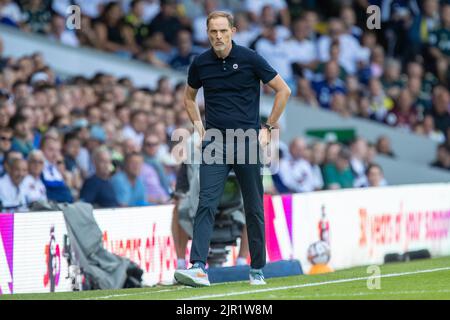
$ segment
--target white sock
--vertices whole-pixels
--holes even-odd
[[[177,269],[186,269],[186,263],[185,259],[178,258],[177,261]]]
[[[236,261],[236,265],[239,266],[247,265],[247,259],[244,257],[238,257]]]

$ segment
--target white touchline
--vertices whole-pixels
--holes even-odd
[[[180,286],[180,287],[172,289],[167,289],[159,290],[148,292],[141,292],[125,294],[115,294],[104,296],[93,297],[78,299],[81,300],[91,300],[104,299],[108,299],[118,297],[122,297],[135,296],[152,293],[172,292],[177,291],[184,288],[188,288],[185,286]]]
[[[371,279],[380,277],[381,278],[396,277],[423,273],[436,272],[441,271],[450,270],[450,267],[442,267],[444,268],[427,269],[408,272],[387,274],[386,275],[374,276],[361,277],[345,279],[327,281],[287,286],[277,287],[261,289],[250,290],[238,292],[233,292],[221,294],[207,295],[192,297],[193,298],[179,299],[182,300],[195,300],[217,298],[249,294],[277,291],[292,289],[325,285],[339,283],[351,282],[356,281]]]

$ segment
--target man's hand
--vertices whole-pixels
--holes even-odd
[[[270,136],[271,135],[269,130],[266,128],[262,128],[259,132],[259,137],[258,137],[260,145],[263,147],[267,146],[270,142],[271,139]]]

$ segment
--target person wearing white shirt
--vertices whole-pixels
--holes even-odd
[[[7,18],[9,19],[17,25],[19,25],[23,20],[23,15],[18,4],[14,2],[11,0],[5,0],[1,1],[3,2],[1,6],[0,7],[0,18]]]
[[[294,85],[292,68],[290,61],[290,54],[287,49],[285,41],[277,39],[277,32],[274,25],[266,28],[266,37],[261,38],[256,42],[255,49],[257,53],[264,57],[267,61],[278,73],[286,82],[290,87]]]
[[[66,29],[65,20],[62,16],[56,14],[52,16],[51,25],[51,31],[48,37],[53,40],[56,40],[66,45],[74,47],[79,47],[79,41],[74,31]]]
[[[313,71],[317,65],[318,61],[317,56],[317,48],[315,43],[308,38],[308,28],[306,20],[302,19],[296,21],[293,26],[293,36],[291,39],[287,40],[285,45],[289,54],[289,59],[291,63],[295,63],[302,72],[304,77],[311,80],[313,76]]]
[[[131,139],[139,148],[142,147],[143,142],[144,138],[144,133],[148,127],[147,115],[144,111],[138,110],[131,114],[130,121],[130,125],[128,125],[123,128],[122,135],[124,139]]]
[[[28,168],[29,174],[23,179],[22,186],[26,196],[26,200],[28,205],[33,202],[40,201],[46,201],[47,199],[45,186],[41,180],[41,176],[45,160],[43,154],[41,150],[34,150],[30,152],[28,159]]]
[[[14,159],[9,169],[7,174],[0,178],[0,193],[1,209],[4,210],[17,212],[28,211],[26,199],[26,195],[22,186],[22,182],[27,174],[27,164],[26,160],[22,159]]]
[[[338,40],[340,48],[339,60],[339,64],[343,66],[347,73],[352,74],[356,73],[357,69],[357,64],[361,59],[361,47],[357,40],[352,35],[345,33],[343,23],[338,19],[330,19],[329,26],[329,35],[323,36],[319,38],[318,43],[319,58],[322,63],[330,60],[330,47],[333,40]]]
[[[251,43],[257,38],[260,33],[260,28],[253,26],[251,26],[247,17],[244,13],[240,12],[235,14],[234,19],[235,17],[235,21],[236,32],[233,38],[236,44],[248,47],[250,47]]]
[[[290,157],[285,157],[280,161],[279,176],[283,184],[292,192],[307,192],[314,191],[316,184],[314,180],[311,164],[304,158],[306,156],[307,148],[306,141],[302,138],[296,137],[291,143],[289,149],[290,153]]]

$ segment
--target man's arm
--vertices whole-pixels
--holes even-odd
[[[186,85],[186,87],[184,99],[184,103],[185,107],[190,119],[192,122],[195,128],[198,132],[201,138],[202,139],[203,139],[205,132],[201,118],[199,108],[196,102],[196,98],[198,90],[198,89],[193,88],[188,85]]]
[[[287,102],[291,94],[291,91],[289,87],[280,75],[276,75],[272,80],[267,83],[275,92],[275,98],[271,114],[268,118],[267,122],[272,125],[276,124],[284,110]]]

